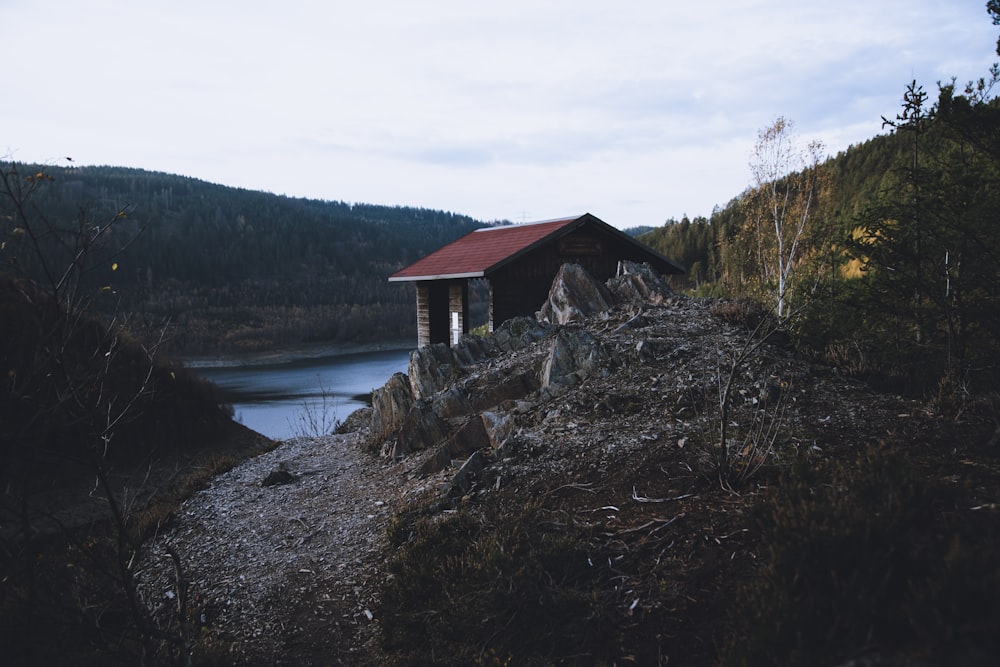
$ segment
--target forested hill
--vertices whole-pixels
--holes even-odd
[[[725,206],[716,208],[710,217],[670,219],[661,227],[638,234],[640,240],[689,269],[688,273],[677,281],[686,280],[689,287],[708,286],[713,293],[731,295],[755,280],[760,268],[755,265],[758,229],[747,206],[749,191],[732,198]],[[824,177],[822,196],[815,199],[810,221],[810,240],[839,240],[851,233],[868,207],[899,178],[899,167],[907,157],[906,146],[896,134],[885,134],[853,146],[822,163]]]
[[[98,263],[88,277],[89,287],[111,286],[137,321],[153,329],[168,320],[172,349],[182,353],[249,350],[313,340],[366,341],[411,339],[415,337],[413,286],[387,283],[387,277],[407,264],[485,223],[461,215],[435,210],[301,199],[222,186],[187,177],[118,167],[46,167],[44,182],[31,195],[27,213],[48,226],[71,227],[83,219],[99,223],[124,210],[128,216],[116,223],[113,237],[102,242],[125,251]],[[7,238],[11,230],[3,228],[6,265],[14,252],[26,251],[23,238]],[[16,170],[21,178],[40,172],[39,167],[6,163],[0,167]],[[31,261],[22,257],[21,268]]]

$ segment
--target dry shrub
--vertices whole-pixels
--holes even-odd
[[[731,324],[742,325],[749,331],[754,331],[767,319],[772,317],[769,311],[759,303],[747,298],[741,298],[733,300],[725,300],[717,302],[711,309],[711,315]]]
[[[928,407],[935,413],[947,419],[958,419],[970,405],[972,398],[967,387],[954,372],[948,372],[943,375],[938,383],[936,391],[931,398]]]
[[[825,348],[821,357],[822,361],[839,369],[846,374],[857,377],[863,377],[877,370],[871,358],[870,352],[862,347],[858,342],[853,341],[837,341],[829,343]]]

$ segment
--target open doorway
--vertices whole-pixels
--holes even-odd
[[[489,280],[482,278],[468,280],[468,293],[469,331],[481,335],[486,335],[489,331],[489,311],[490,289]]]

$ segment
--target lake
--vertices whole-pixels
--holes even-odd
[[[410,349],[396,349],[347,353],[314,348],[308,351],[298,350],[282,351],[266,355],[190,360],[186,363],[191,370],[219,386],[233,406],[235,419],[246,426],[273,439],[286,439],[300,435],[314,435],[317,429],[329,432],[335,421],[343,420],[355,410],[366,405],[366,399],[372,390],[381,388],[395,372],[406,372]]]

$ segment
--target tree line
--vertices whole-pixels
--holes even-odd
[[[1000,76],[995,65],[987,76],[960,89],[954,81],[939,84],[936,99],[914,81],[905,88],[899,113],[883,119],[886,133],[822,161],[814,159],[786,173],[773,171],[706,218],[674,220],[640,237],[646,244],[690,267],[680,286],[696,294],[757,299],[785,317],[806,351],[893,388],[918,388],[959,404],[973,392],[997,389],[1000,375],[996,360],[1000,345],[1000,106],[992,91]],[[790,130],[784,118],[760,134],[762,140],[775,140],[774,129]],[[785,229],[775,222],[780,205],[789,206]]]
[[[412,286],[387,283],[388,275],[483,223],[467,216],[427,209],[300,199],[227,187],[185,177],[128,168],[47,166],[0,163],[24,176],[44,175],[44,185],[32,195],[33,212],[58,228],[79,218],[79,212],[123,211],[123,217],[100,244],[115,261],[95,259],[83,279],[89,287],[113,289],[139,323],[154,331],[169,322],[168,350],[183,353],[259,349],[279,344],[312,340],[349,341],[379,339],[411,339],[415,334]],[[0,256],[6,268],[37,278],[42,269],[16,225],[3,225]],[[55,233],[39,240],[48,256],[72,254]]]

